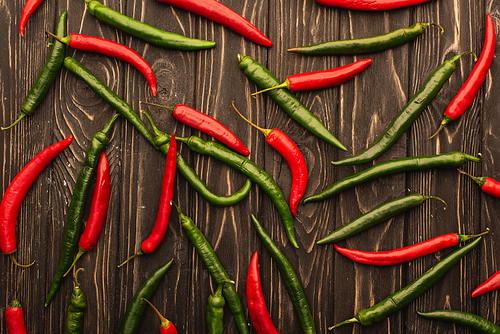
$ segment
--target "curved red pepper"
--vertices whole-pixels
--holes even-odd
[[[4,195],[0,204],[0,248],[4,254],[10,255],[11,260],[17,265],[19,265],[16,261],[13,255],[16,250],[16,237],[15,232],[18,213],[22,202],[29,189],[39,175],[51,161],[61,153],[65,149],[69,146],[73,139],[73,135],[69,135],[67,138],[46,148],[39,153],[17,174],[8,187]]]
[[[499,270],[491,276],[474,290],[471,295],[472,297],[476,297],[485,293],[486,293],[500,289],[500,270]]]
[[[24,317],[22,307],[20,303],[15,299],[7,308],[5,312],[5,319],[7,327],[7,334],[26,334],[27,332],[25,326]]]
[[[482,191],[490,195],[500,198],[500,182],[492,178],[488,177],[477,177],[458,169],[459,172],[470,177],[471,178],[480,186]]]
[[[257,334],[279,334],[272,321],[266,305],[262,290],[259,270],[258,253],[255,252],[251,260],[247,276],[246,287],[247,303],[251,320],[254,328]]]
[[[388,10],[411,6],[416,5],[430,1],[428,0],[317,0],[317,3],[328,6],[345,8],[348,9],[368,11],[377,11]]]
[[[430,139],[437,135],[447,124],[461,117],[472,104],[480,89],[485,79],[493,60],[496,43],[495,26],[490,14],[487,14],[486,21],[486,28],[483,48],[480,56],[469,76],[457,94],[450,103],[445,111],[443,119],[440,126],[434,135],[429,138]]]
[[[44,0],[27,0],[27,1],[24,6],[21,15],[19,25],[19,30],[21,37],[24,37],[24,33],[27,22],[30,17],[43,1]]]
[[[167,4],[192,12],[222,25],[236,32],[246,38],[260,45],[271,47],[273,45],[272,41],[268,38],[251,23],[240,15],[222,3],[216,0],[157,0],[160,2]]]
[[[86,252],[90,251],[95,247],[102,232],[106,219],[109,206],[110,196],[110,175],[108,158],[104,152],[102,151],[97,169],[97,173],[95,189],[93,195],[91,204],[89,217],[79,241],[79,251],[72,264],[64,275],[65,276],[69,273],[79,258]]]
[[[175,119],[187,125],[205,133],[215,138],[225,144],[232,149],[241,154],[247,156],[250,152],[240,140],[237,136],[221,123],[210,116],[183,104],[178,104],[174,107],[169,107],[153,103],[145,102],[141,101],[140,103],[167,109],[170,111]]]
[[[278,129],[267,129],[261,128],[252,123],[241,114],[236,108],[233,103],[233,107],[244,120],[259,130],[265,135],[267,143],[281,154],[288,164],[290,168],[292,177],[292,183],[290,195],[290,209],[293,215],[297,216],[298,205],[304,194],[307,186],[308,176],[307,166],[306,165],[305,160],[300,150],[294,142],[282,131]]]
[[[338,252],[352,260],[362,264],[382,266],[393,265],[408,262],[419,257],[431,254],[438,251],[454,246],[471,238],[483,235],[489,232],[489,229],[485,232],[477,235],[464,235],[453,233],[445,234],[414,245],[388,251],[370,252],[355,250],[341,247],[337,245],[333,245]]]
[[[348,64],[336,68],[325,70],[301,73],[293,74],[287,77],[287,79],[282,84],[253,93],[252,96],[271,90],[279,88],[287,88],[292,91],[304,91],[328,88],[343,84],[351,79],[368,67],[372,63],[372,59],[368,58]]]
[[[118,267],[122,266],[134,258],[138,256],[151,253],[155,251],[162,241],[166,233],[169,222],[172,205],[174,186],[174,181],[176,169],[177,153],[177,143],[175,139],[175,134],[171,135],[170,144],[166,159],[166,163],[162,183],[160,198],[160,203],[155,224],[152,232],[148,239],[142,242],[140,250],[135,254],[131,256],[121,264]]]
[[[138,70],[146,79],[150,87],[153,97],[157,94],[156,78],[152,69],[145,59],[132,49],[122,44],[110,40],[92,36],[75,33],[72,33],[65,37],[61,38],[47,31],[51,36],[75,49],[90,52],[102,54],[127,62]]]

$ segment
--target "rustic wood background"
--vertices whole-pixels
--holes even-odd
[[[271,48],[261,47],[214,22],[155,1],[103,1],[111,8],[165,30],[191,37],[217,41],[213,50],[186,52],[161,49],[103,24],[86,11],[84,1],[44,1],[28,22],[25,39],[20,37],[17,24],[25,1],[6,0],[0,3],[1,54],[0,62],[2,125],[10,124],[18,117],[24,99],[51,51],[44,30],[54,31],[58,14],[68,10],[68,32],[77,32],[111,39],[133,48],[150,63],[158,79],[158,97],[152,98],[145,79],[133,68],[120,61],[67,48],[67,52],[94,73],[138,112],[141,99],[170,106],[182,102],[216,118],[237,134],[251,151],[249,158],[267,171],[289,197],[290,170],[281,156],[266,144],[263,135],[240,119],[231,107],[231,100],[257,125],[284,130],[297,144],[305,156],[310,176],[306,196],[315,194],[338,179],[370,166],[332,167],[329,162],[359,152],[372,143],[419,88],[434,69],[452,55],[471,50],[479,54],[483,44],[486,13],[490,12],[499,31],[500,2],[489,0],[434,0],[418,6],[391,11],[366,13],[322,6],[311,0],[221,1],[252,22],[275,43]],[[478,186],[455,170],[436,170],[383,177],[327,200],[299,207],[299,216],[294,219],[299,249],[294,249],[287,240],[280,216],[267,195],[254,185],[248,198],[233,207],[221,208],[210,205],[192,189],[181,175],[177,176],[174,198],[205,235],[236,285],[249,323],[245,292],[246,275],[252,254],[258,250],[264,294],[273,320],[281,333],[298,333],[301,329],[276,265],[257,237],[249,216],[254,213],[292,264],[301,281],[319,333],[328,333],[327,327],[349,318],[413,281],[451,250],[447,250],[401,265],[379,268],[356,264],[335,252],[333,245],[317,246],[314,242],[329,232],[388,200],[417,192],[444,198],[449,204],[445,212],[439,202],[429,201],[420,207],[340,243],[344,246],[367,250],[386,250],[409,245],[449,232],[478,233],[490,227],[492,232],[434,287],[403,310],[369,328],[349,324],[334,331],[340,333],[471,333],[468,328],[419,318],[414,311],[444,308],[473,312],[500,325],[498,291],[472,299],[469,293],[488,277],[500,269],[499,199],[483,194]],[[117,265],[140,247],[140,243],[149,235],[155,220],[165,157],[153,148],[123,119],[118,120],[107,149],[112,177],[112,198],[105,229],[95,249],[81,258],[78,265],[86,270],[78,276],[88,301],[84,327],[86,333],[117,333],[127,305],[143,281],[160,266],[172,258],[176,261],[152,299],[162,313],[175,324],[180,333],[204,333],[206,300],[216,287],[182,229],[177,216],[173,213],[165,240],[154,254],[142,257],[119,269]],[[12,130],[0,132],[1,194],[22,167],[44,148],[73,133],[75,140],[38,178],[23,203],[16,227],[19,262],[38,261],[26,271],[20,297],[29,333],[61,333],[73,285],[71,277],[67,277],[49,307],[44,308],[45,297],[59,262],[68,204],[91,137],[107,123],[114,111],[79,79],[63,68],[37,112]],[[377,163],[400,157],[456,151],[484,155],[484,163],[464,166],[469,173],[500,178],[500,169],[494,166],[500,155],[499,109],[500,67],[496,59],[476,100],[464,117],[448,126],[435,140],[426,140],[438,126],[444,111],[475,65],[472,57],[465,57],[440,93],[394,147],[377,159]],[[238,68],[237,53],[254,57],[283,81],[289,74],[331,68],[371,56],[373,63],[355,79],[335,88],[296,94],[349,149],[344,153],[313,137],[265,95],[249,98],[256,88]],[[286,48],[331,40],[374,36],[419,22],[437,22],[446,29],[443,35],[433,26],[414,41],[388,51],[360,56],[330,56],[310,57],[287,53]],[[211,189],[220,194],[232,193],[243,185],[244,175],[217,161],[191,152],[179,142],[180,151]],[[0,333],[6,333],[4,310],[14,297],[20,270],[5,256],[0,257]],[[175,121],[169,112],[149,106],[148,110],[161,130],[181,136],[198,135],[209,141],[209,137]],[[141,333],[157,332],[160,320],[148,309],[141,323]],[[225,309],[225,333],[237,333],[230,311]]]

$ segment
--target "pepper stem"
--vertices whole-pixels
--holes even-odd
[[[80,285],[77,280],[77,276],[80,271],[84,271],[84,268],[78,268],[75,273],[74,276],[74,282],[75,288],[79,288],[79,284]]]
[[[272,90],[282,88],[289,88],[288,78],[287,80],[286,78],[285,82],[284,82],[279,85],[278,85],[268,88],[259,91],[251,94],[251,96],[254,96],[255,98],[255,95],[259,94]]]
[[[141,297],[141,301],[142,300],[148,303],[158,315],[159,316],[161,320],[161,324],[160,328],[165,328],[169,326],[171,322],[162,315],[158,310],[150,301],[145,298]]]
[[[485,183],[485,178],[483,177],[477,177],[470,174],[460,169],[457,169],[460,173],[465,175],[469,177],[475,181],[475,182],[481,186]]]
[[[18,283],[17,291],[16,292],[16,296],[15,300],[19,300],[21,284],[23,278],[24,272],[26,270],[22,270]]]
[[[240,112],[235,106],[234,101],[232,101],[232,106],[234,109],[239,115],[242,118],[248,123],[260,131],[267,137],[272,130],[262,128],[253,123],[243,116]]]
[[[222,294],[222,290],[224,283],[228,283],[235,284],[235,282],[229,279],[223,279],[219,284],[215,292],[214,293],[215,296],[221,296]]]
[[[142,101],[139,101],[139,104],[145,104],[151,106],[163,108],[169,110],[172,114],[174,111],[175,107],[161,105],[159,104]]]
[[[46,31],[47,34],[53,37],[60,42],[68,45],[69,43],[69,36],[64,37],[62,38],[54,34],[49,31]]]
[[[119,265],[117,266],[120,267],[121,267],[133,259],[138,256],[144,255],[145,254],[142,250],[142,249],[135,254],[129,257],[129,258]]]
[[[439,24],[435,23],[426,23],[429,25],[435,26],[440,28],[441,32],[442,35],[444,32],[444,28]]]
[[[15,258],[13,253],[8,255],[10,256],[9,257],[14,264],[19,267],[26,268],[31,267],[36,261],[35,259],[32,263],[28,264],[21,264],[17,262]]]
[[[342,322],[328,328],[330,330],[334,329],[346,324],[353,323],[360,323],[360,321],[356,318],[352,318],[347,320],[346,320]]]
[[[447,203],[442,199],[438,197],[434,196],[425,196],[429,199],[434,199],[439,201],[443,203],[444,205],[443,211],[444,210],[448,209],[447,208]]]
[[[73,262],[67,271],[63,276],[64,277],[68,275],[68,274],[74,266],[79,258],[87,251],[84,250],[80,247],[78,252]]]
[[[489,228],[485,228],[487,229],[483,232],[478,234],[472,235],[463,235],[459,234],[459,243],[462,242],[466,241],[470,239],[482,236],[487,234],[491,231],[490,230]]]
[[[27,114],[23,112],[22,112],[19,118],[15,120],[12,124],[6,127],[1,127],[0,129],[3,130],[7,130],[13,127],[19,123],[26,115],[27,117]]]

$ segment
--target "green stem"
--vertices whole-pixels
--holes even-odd
[[[328,328],[330,330],[334,329],[346,324],[355,323],[360,323],[360,321],[356,318],[352,318],[347,320],[346,320],[342,322]]]

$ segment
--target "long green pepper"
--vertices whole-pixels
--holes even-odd
[[[197,192],[204,197],[207,201],[213,205],[224,207],[233,205],[238,203],[246,197],[251,189],[252,181],[248,177],[242,188],[233,194],[226,196],[222,196],[215,194],[209,190],[206,184],[199,177],[183,157],[179,151],[177,153],[177,168],[180,172]],[[161,152],[167,155],[170,143],[171,136],[162,132],[156,127],[151,118],[147,113],[143,111],[144,114],[149,120],[154,133],[154,140],[156,145]]]
[[[287,89],[277,89],[266,92],[270,97],[284,110],[294,119],[304,127],[319,138],[325,141],[331,145],[342,150],[347,151],[344,145],[334,136],[328,130],[317,117],[312,114],[309,110],[292,92]],[[281,84],[281,82],[267,69],[249,56],[238,55],[239,67],[249,79],[253,81],[260,89],[267,89]]]
[[[102,98],[131,123],[143,136],[152,146],[156,148],[153,135],[149,131],[143,122],[131,107],[130,105],[120,98],[93,74],[75,59],[71,57],[66,57],[64,60],[64,66],[71,72],[80,78],[97,94]]]
[[[268,173],[247,158],[216,142],[210,141],[205,141],[199,137],[195,136],[191,136],[187,138],[181,137],[176,137],[177,140],[186,144],[193,151],[205,155],[209,155],[227,164],[240,171],[257,184],[269,195],[281,215],[286,231],[288,238],[294,247],[298,248],[294,233],[293,217],[287,203],[281,190]],[[158,137],[159,130],[154,130]],[[149,118],[152,125],[153,125],[151,118]]]
[[[288,260],[276,245],[253,214],[251,214],[252,220],[260,239],[275,261],[280,272],[295,310],[298,316],[300,325],[304,333],[309,334],[316,333],[315,324],[302,287],[300,283],[299,279]]]
[[[213,48],[217,44],[214,42],[190,38],[170,32],[164,31],[139,21],[115,11],[97,1],[85,0],[90,14],[94,16],[100,21],[106,23],[134,36],[142,39],[152,44],[170,49],[175,49],[187,51]]]
[[[423,34],[428,26],[433,25],[441,28],[441,33],[445,32],[440,25],[433,23],[423,23],[417,22],[411,26],[398,29],[382,35],[363,38],[340,40],[324,42],[312,45],[291,48],[286,51],[302,54],[313,55],[346,55],[370,53],[386,50],[408,42]]]
[[[472,242],[459,248],[441,260],[435,265],[428,270],[413,282],[380,302],[369,308],[360,311],[352,318],[335,325],[328,329],[336,328],[349,323],[357,323],[365,326],[369,326],[383,320],[392,314],[403,308],[427,291],[451,269],[462,257],[479,244],[483,237],[480,237]]]
[[[75,273],[74,282],[74,288],[71,297],[70,305],[68,308],[67,316],[64,329],[64,334],[78,334],[83,333],[83,328],[84,313],[87,307],[84,293],[83,293],[77,280],[77,275],[79,271],[83,271],[83,268],[79,268]]]
[[[426,156],[407,157],[392,160],[375,165],[369,168],[340,180],[316,195],[309,196],[303,200],[304,204],[323,200],[338,194],[342,191],[358,185],[364,182],[383,176],[393,174],[400,172],[424,170],[435,168],[459,168],[468,161],[479,162],[483,161],[481,157],[474,157],[461,152],[452,152],[448,153]]]
[[[331,163],[335,166],[351,165],[365,163],[371,161],[383,153],[392,146],[413,123],[427,107],[435,97],[456,69],[458,61],[467,52],[455,56],[443,62],[443,64],[433,71],[423,86],[410,100],[386,129],[370,147],[356,155]]]
[[[323,244],[334,243],[352,236],[365,230],[373,226],[389,219],[399,214],[424,203],[427,199],[437,199],[444,203],[446,209],[446,203],[441,198],[430,196],[426,196],[416,193],[389,201],[369,211],[357,218],[337,229],[316,242],[319,245]]]
[[[206,308],[206,316],[207,330],[209,334],[224,334],[224,326],[223,319],[224,313],[225,299],[222,293],[223,284],[228,283],[234,284],[234,282],[230,280],[223,280],[218,286],[215,292],[209,296],[208,300],[208,304]]]
[[[1,129],[4,130],[11,128],[20,122],[25,117],[33,114],[36,109],[40,104],[46,95],[52,83],[55,79],[61,67],[62,67],[65,55],[66,45],[56,40],[54,40],[52,48],[48,58],[44,66],[38,76],[35,82],[29,91],[21,108],[21,115],[16,121],[9,126]],[[63,12],[60,16],[56,28],[56,35],[61,38],[67,35],[67,12]]]
[[[121,115],[115,114],[105,128],[94,135],[91,140],[90,145],[86,153],[82,168],[76,181],[68,211],[60,262],[52,281],[45,303],[45,307],[47,307],[60,287],[63,277],[71,265],[77,248],[79,233],[88,192],[90,186],[93,173],[99,159],[101,153],[109,143],[111,131],[115,121]]]
[[[186,233],[189,240],[190,240],[204,264],[206,268],[214,280],[220,285],[225,281],[230,280],[229,276],[222,265],[215,252],[203,234],[194,223],[191,218],[183,214],[177,204],[173,203],[177,210],[180,217],[181,224]],[[234,284],[224,284],[222,289],[224,297],[232,314],[237,327],[241,334],[249,333],[248,323],[247,323],[241,302],[236,290]]]
[[[147,302],[140,299],[142,298],[150,300],[159,285],[174,262],[174,259],[172,259],[157,270],[150,276],[146,280],[136,293],[127,307],[126,311],[119,330],[119,334],[131,334],[136,333],[139,327],[141,319],[148,306]]]
[[[416,313],[424,318],[432,320],[438,320],[456,323],[467,326],[481,333],[488,334],[500,334],[500,327],[489,321],[477,315],[471,313],[453,310],[435,310],[433,311],[425,312],[421,312],[417,311]]]

